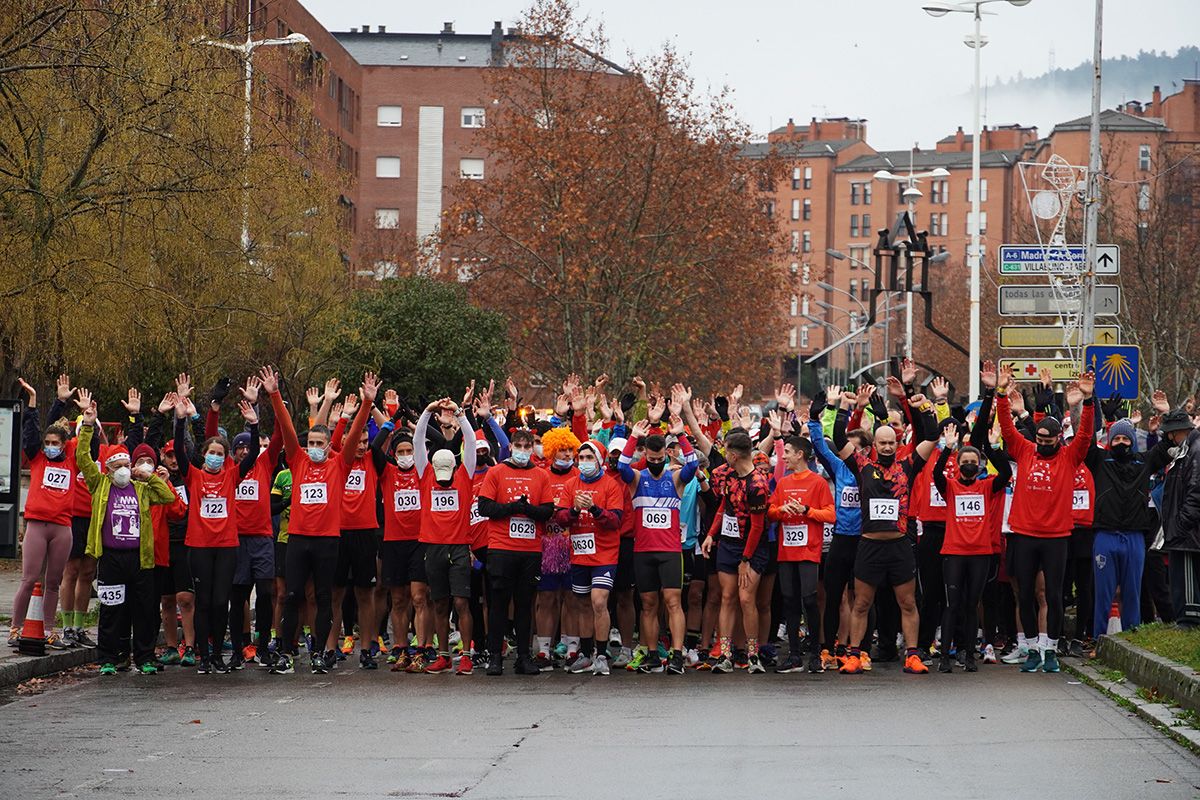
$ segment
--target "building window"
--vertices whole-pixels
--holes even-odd
[[[932,236],[941,236],[939,214],[935,212],[930,214],[929,234]]]
[[[808,325],[803,325],[800,329],[799,348],[808,348],[810,345],[809,338],[810,330]]]
[[[853,181],[850,185],[850,205],[859,205],[860,201],[860,189],[862,184]]]
[[[794,167],[792,173],[792,190],[798,190],[801,188],[801,167]]]
[[[1150,210],[1151,194],[1151,189],[1149,183],[1141,183],[1138,187],[1138,202],[1137,206],[1139,211],[1145,212]]]
[[[849,282],[849,297],[852,299],[858,299],[857,290],[858,283],[857,279],[851,279]]]
[[[980,204],[988,201],[988,180],[984,177],[980,182],[981,191],[979,200]],[[972,203],[974,196],[974,183],[973,179],[967,179],[967,201]]]
[[[812,212],[812,204],[811,200],[806,198],[803,201],[802,219],[806,221],[811,220]]]
[[[798,313],[799,305],[799,299],[797,295],[792,295],[790,302],[790,315],[795,317]]]
[[[870,236],[872,232],[871,223],[871,214],[862,214],[862,223],[861,227],[863,236],[866,237]]]
[[[799,199],[793,199],[791,202],[791,219],[795,221],[800,220],[801,216],[800,210],[801,208],[801,204]]]
[[[398,276],[398,266],[396,262],[388,261],[376,261],[374,264],[374,277],[378,280],[393,279]]]
[[[809,285],[811,278],[811,269],[810,264],[806,263],[802,265],[801,272],[801,281],[803,285]],[[805,298],[805,313],[807,313],[807,295]]]
[[[461,113],[461,126],[464,128],[483,128],[485,124],[485,110],[480,107],[464,107]]]
[[[1138,165],[1138,169],[1142,171],[1149,171],[1151,168],[1151,146],[1145,144],[1139,146]]]
[[[376,168],[375,173],[377,178],[400,178],[400,158],[392,156],[382,156],[376,158]]]
[[[802,247],[804,253],[810,253],[812,250],[811,231],[804,231],[803,234],[803,249]]]
[[[812,179],[813,175],[811,166],[805,166],[803,172],[803,189],[812,189]]]
[[[980,214],[979,232],[981,236],[986,235],[987,229],[987,211],[981,211]],[[972,212],[967,212],[967,234],[971,235],[974,220],[974,216]]]
[[[849,313],[850,329],[855,331],[859,329],[859,315],[857,311],[850,311]]]
[[[801,303],[801,313],[804,315],[808,315],[810,312],[810,300],[809,295],[805,294],[802,298]]]
[[[857,269],[862,265],[866,265],[868,255],[866,247],[860,246],[851,246],[849,249],[849,257],[851,269]]]
[[[399,209],[380,208],[375,210],[375,224],[377,229],[393,229],[398,227],[399,223]]]
[[[775,203],[772,199],[766,202],[766,214],[769,219],[773,219],[775,210]]]
[[[797,328],[793,326],[789,328],[789,347],[793,349],[797,348],[798,335]]]
[[[863,184],[863,205],[872,205],[872,184],[868,182]]]
[[[948,196],[948,181],[943,179],[932,181],[930,185],[930,200],[931,204],[937,205],[946,204]]]
[[[793,253],[799,252],[800,246],[800,235],[799,231],[791,231],[791,243],[790,248]]]
[[[462,158],[460,161],[460,174],[463,179],[482,180],[484,176],[484,160],[476,158]]]
[[[859,238],[859,218],[857,214],[850,215],[850,238]]]
[[[377,107],[377,125],[382,126],[399,127],[402,123],[402,106],[382,105]]]

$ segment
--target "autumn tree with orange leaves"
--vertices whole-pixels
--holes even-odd
[[[781,243],[775,224],[764,212],[767,193],[780,168],[776,160],[750,161],[737,158],[749,131],[733,117],[727,95],[702,96],[686,73],[687,65],[672,48],[621,67],[601,57],[606,45],[602,30],[577,17],[572,6],[562,0],[540,0],[522,21],[523,38],[506,44],[506,68],[488,70],[488,96],[494,98],[480,142],[489,155],[486,180],[460,182],[444,218],[442,248],[468,282],[474,301],[508,315],[515,359],[534,377],[607,372],[619,382],[642,372],[688,379],[706,387],[731,379],[751,379],[773,369],[774,343],[771,322],[786,297],[788,275],[770,256]]]

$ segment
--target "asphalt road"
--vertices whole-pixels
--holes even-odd
[[[561,672],[534,677],[420,676],[341,669],[327,675],[271,676],[260,670],[204,677],[177,668],[158,676],[86,677],[34,697],[7,697],[0,709],[0,798],[113,797],[178,798],[274,797],[293,798],[489,798],[735,797],[976,798],[1194,798],[1200,795],[1200,759],[1068,675],[1021,675],[1014,667],[984,666],[978,674],[907,676],[891,663],[863,676],[801,675],[570,676]]]

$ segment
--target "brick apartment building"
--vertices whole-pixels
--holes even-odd
[[[745,150],[747,157],[759,157],[772,149],[789,160],[793,179],[777,187],[771,210],[792,245],[782,258],[796,276],[783,349],[781,376],[796,379],[798,361],[815,354],[861,324],[874,282],[873,248],[880,228],[892,229],[901,213],[909,208],[902,195],[906,183],[873,179],[881,169],[900,177],[944,168],[947,177],[921,179],[912,209],[917,229],[928,231],[931,245],[950,254],[945,262],[930,268],[934,324],[966,348],[969,286],[966,256],[969,242],[972,137],[961,129],[927,149],[877,151],[866,143],[866,120],[835,118],[782,126]],[[1182,174],[1172,184],[1170,202],[1185,204],[1200,216],[1200,81],[1185,80],[1181,91],[1164,99],[1156,86],[1151,101],[1104,112],[1101,119],[1107,192],[1113,204],[1133,218],[1167,187],[1158,177],[1167,167]],[[1088,164],[1089,117],[1056,124],[1048,136],[1039,138],[1037,129],[1013,124],[984,129],[981,144],[981,213],[983,260],[981,286],[982,346],[985,356],[997,351],[996,260],[999,244],[1022,241],[1032,223],[1019,163],[1043,162],[1056,153],[1075,166]],[[804,392],[814,391],[819,380],[842,382],[866,366],[881,375],[883,361],[904,351],[904,311],[887,311],[905,303],[902,295],[877,301],[877,325],[868,333],[837,348],[800,373]],[[924,329],[924,301],[914,302],[914,352],[919,361],[950,376],[960,386],[966,386],[966,358]]]

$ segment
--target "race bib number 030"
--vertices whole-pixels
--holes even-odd
[[[394,513],[408,512],[419,511],[421,506],[419,491],[414,489],[394,490]]]
[[[670,509],[647,507],[642,509],[642,524],[645,529],[656,530],[665,530],[671,528],[671,519],[672,515]]]
[[[869,505],[869,516],[872,521],[898,521],[899,515],[899,500],[891,498],[871,498]]]
[[[532,519],[525,517],[511,517],[509,523],[509,536],[514,539],[531,540],[536,539],[536,527],[535,523]]]

